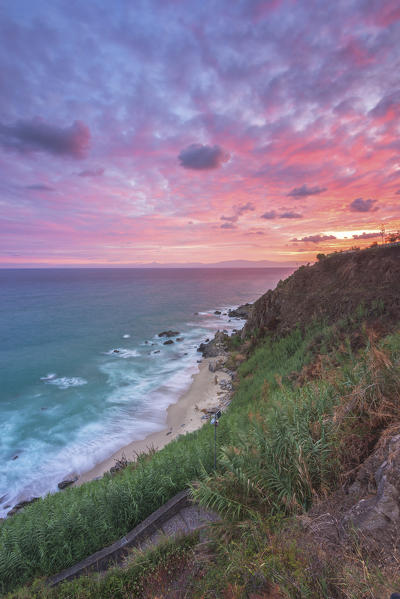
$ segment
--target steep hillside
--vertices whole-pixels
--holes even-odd
[[[312,321],[319,318],[328,324],[332,323],[359,310],[363,311],[362,316],[371,321],[379,317],[379,327],[389,328],[391,323],[397,320],[400,310],[400,247],[395,247],[370,249],[351,253],[340,253],[325,257],[314,265],[301,267],[285,280],[280,282],[275,290],[270,290],[255,302],[245,329],[245,334],[255,333],[260,336],[269,331],[276,336],[288,333],[299,325],[303,329]]]

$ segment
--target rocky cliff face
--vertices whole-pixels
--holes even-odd
[[[353,314],[360,305],[364,307],[364,319],[373,318],[379,315],[380,322],[398,321],[400,314],[400,246],[397,247],[378,248],[332,255],[323,259],[314,265],[301,267],[284,281],[280,281],[275,290],[270,290],[255,302],[244,330],[244,335],[254,333],[263,334],[269,332],[279,335],[290,332],[300,323],[303,328],[315,318],[322,318],[330,324],[349,314]]]

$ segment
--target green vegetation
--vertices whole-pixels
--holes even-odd
[[[26,587],[9,595],[7,599],[125,599],[154,597],[159,593],[163,596],[168,593],[170,580],[179,575],[193,555],[193,547],[198,541],[198,536],[194,534],[174,541],[167,540],[156,548],[146,552],[135,551],[128,559],[124,568],[113,568],[108,570],[106,576],[102,577],[95,575],[83,577],[52,588],[47,587],[43,580],[36,580],[31,587]]]
[[[180,565],[177,570],[161,569],[170,581],[186,568],[190,572],[185,579],[186,594],[175,596],[243,598],[259,592],[296,599],[305,597],[374,598],[389,590],[390,580],[381,582],[378,569],[370,565],[359,540],[355,537],[351,555],[342,566],[336,556],[319,556],[317,550],[302,540],[296,517],[336,488],[368,455],[364,439],[372,446],[385,428],[400,420],[400,333],[395,333],[378,342],[362,325],[367,310],[361,305],[353,317],[347,317],[333,325],[315,323],[304,333],[299,329],[280,339],[254,337],[239,345],[238,338],[232,340],[232,361],[239,364],[234,401],[221,419],[218,431],[220,450],[217,472],[213,472],[212,427],[204,426],[200,431],[183,436],[155,454],[141,456],[137,463],[118,474],[45,498],[5,522],[0,529],[0,578],[6,591],[36,576],[48,575],[65,568],[123,535],[174,494],[194,481],[193,492],[199,502],[220,512],[226,519],[210,533],[210,548],[214,557],[198,571],[193,571],[193,559],[186,560],[192,541],[174,543],[139,558],[126,570],[113,570],[102,579],[87,577],[59,586],[56,594],[39,583],[12,596],[16,599],[65,597],[156,597],[158,593],[144,594],[139,582],[146,572],[149,580],[157,579],[154,555],[172,555],[181,548],[183,558],[163,561]],[[374,309],[378,313],[384,307],[378,302]]]

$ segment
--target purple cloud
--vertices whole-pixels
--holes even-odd
[[[78,173],[78,176],[83,177],[98,177],[103,175],[105,170],[104,168],[98,167],[100,168],[87,169],[82,171]]]
[[[395,194],[400,195],[400,189],[395,192],[397,193]]]
[[[221,216],[220,219],[223,220],[233,222],[237,222],[239,219],[239,217],[248,212],[256,210],[255,209],[255,205],[251,202],[247,202],[246,204],[238,205],[237,204],[234,208],[235,214],[231,216]]]
[[[79,121],[75,121],[70,127],[63,128],[47,124],[41,119],[36,118],[31,120],[21,120],[11,125],[0,124],[0,142],[3,147],[14,149],[23,153],[42,151],[57,155],[70,156],[74,158],[84,158],[87,153],[90,139],[90,132],[88,127],[83,123]]]
[[[361,234],[353,234],[353,238],[356,239],[368,239],[373,238],[380,237],[381,233],[379,232],[372,232],[366,233],[368,232],[364,232]]]
[[[290,197],[296,197],[294,198],[303,197],[307,197],[313,195],[317,195],[323,193],[328,188],[316,186],[312,187],[309,187],[305,184],[300,187],[295,188],[290,191],[287,195]]]
[[[302,214],[290,211],[287,211],[279,215],[279,218],[282,219],[294,219],[303,218],[303,216]]]
[[[255,209],[255,207],[253,203],[252,202],[248,202],[245,204],[239,205],[235,207],[236,211],[236,212],[239,216],[247,212],[254,211]]]
[[[178,156],[181,166],[187,169],[200,170],[209,170],[219,168],[221,165],[229,160],[230,155],[218,145],[212,146],[197,144],[192,144],[182,150]]]
[[[54,191],[54,188],[43,184],[32,184],[34,185],[29,185],[25,186],[25,189],[36,191],[43,191],[50,192]]]
[[[265,212],[262,216],[261,214],[261,218],[268,220],[271,220],[277,218],[278,215],[277,215],[276,211],[272,210],[273,211]]]
[[[350,210],[356,212],[363,212],[361,213],[372,212],[378,210],[378,208],[374,206],[377,202],[377,200],[369,199],[365,200],[362,198],[357,198],[351,202],[349,206]]]
[[[319,234],[315,235],[312,235],[304,237],[300,239],[294,238],[290,241],[295,242],[306,242],[319,243],[325,241],[337,239],[336,236],[332,235],[324,235]]]
[[[231,222],[226,222],[228,223],[222,223],[224,224],[220,225],[220,228],[225,229],[235,229],[236,227],[236,225]]]

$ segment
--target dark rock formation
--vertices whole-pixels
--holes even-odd
[[[17,504],[7,513],[7,517],[13,516],[16,512],[31,504],[40,499],[38,498],[40,497],[32,497],[32,498],[22,501]]]
[[[204,358],[215,357],[228,353],[226,349],[227,345],[228,335],[218,330],[213,339],[207,343],[203,343],[198,347],[198,351],[202,353]]]
[[[175,343],[174,342],[174,341],[170,339],[169,339],[163,343],[163,345],[167,345]]]
[[[176,336],[180,334],[180,332],[178,331],[166,330],[168,331],[164,331],[158,334],[159,337],[172,337]]]
[[[76,475],[71,475],[71,476],[62,481],[58,483],[58,487],[61,491],[62,490],[69,486],[78,480],[78,476]]]
[[[252,308],[253,304],[247,303],[233,310],[229,310],[227,315],[231,318],[235,318],[248,319],[249,316]]]
[[[216,315],[221,315],[221,311],[217,310],[215,310],[214,313]]]

